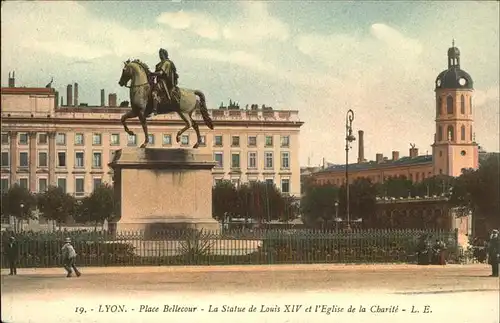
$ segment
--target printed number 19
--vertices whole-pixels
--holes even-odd
[[[84,314],[82,313],[86,312],[84,308],[82,307],[76,307],[75,312],[80,314]]]

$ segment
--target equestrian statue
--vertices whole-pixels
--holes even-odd
[[[146,64],[137,59],[132,61],[128,60],[124,63],[124,67],[118,85],[130,87],[130,103],[131,109],[120,118],[125,130],[129,135],[134,135],[134,132],[129,129],[126,123],[127,119],[138,117],[143,129],[145,136],[145,140],[140,148],[145,148],[149,142],[147,123],[147,118],[153,115],[177,112],[186,125],[176,134],[176,141],[179,142],[182,134],[191,127],[195,130],[197,137],[197,141],[193,148],[198,148],[201,141],[201,137],[198,125],[192,117],[192,113],[199,108],[205,124],[213,131],[213,123],[208,113],[205,97],[202,91],[180,88],[177,85],[178,76],[175,65],[168,57],[168,52],[164,49],[160,49],[159,54],[160,58],[160,62],[156,65],[155,72],[151,72]],[[130,86],[126,86],[130,79]]]

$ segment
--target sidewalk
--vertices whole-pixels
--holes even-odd
[[[275,272],[284,271],[288,272],[297,271],[348,271],[352,272],[367,271],[386,271],[397,270],[422,271],[445,270],[447,269],[456,270],[460,268],[475,269],[483,269],[488,266],[484,264],[476,264],[458,265],[452,264],[444,266],[433,265],[427,266],[421,266],[410,264],[285,264],[283,265],[253,265],[199,266],[147,266],[105,267],[90,267],[78,266],[81,270],[83,274],[125,274],[148,273],[171,273],[222,272]],[[18,268],[18,275],[43,275],[60,274],[64,272],[64,268]],[[1,269],[1,275],[8,275],[10,269]]]

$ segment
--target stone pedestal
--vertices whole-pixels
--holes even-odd
[[[144,230],[147,232],[179,229],[218,230],[220,226],[218,222],[212,218],[212,192],[213,180],[211,171],[215,164],[211,155],[204,155],[193,149],[131,148],[124,148],[116,152],[115,157],[109,165],[114,171],[114,186],[116,197],[120,202],[121,219],[116,223],[116,232]]]

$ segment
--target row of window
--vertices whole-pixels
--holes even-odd
[[[286,178],[282,179],[281,178],[280,188],[282,193],[288,194],[291,192],[290,189],[290,179]],[[275,185],[274,180],[273,178],[266,178],[264,182],[270,185]],[[231,179],[231,181],[237,188],[241,183],[240,179]],[[224,180],[222,179],[215,179],[214,181],[214,185],[218,185],[216,184]],[[256,179],[249,179],[248,183],[258,182],[257,181]]]
[[[75,152],[74,165],[75,168],[85,168],[85,152],[81,151]],[[98,151],[94,151],[92,154],[92,168],[102,168],[103,162],[102,152]],[[37,167],[49,167],[48,153],[44,151],[38,151]],[[274,169],[274,152],[264,152],[264,169]],[[248,152],[247,167],[249,169],[258,169],[257,159],[258,156],[257,152]],[[280,165],[281,169],[290,169],[290,152],[281,152]],[[59,167],[67,167],[66,151],[57,151],[56,166]],[[231,152],[231,168],[240,168],[241,166],[240,152]],[[19,167],[29,167],[29,152],[19,152]],[[220,168],[224,168],[224,156],[223,152],[214,152],[214,159],[216,163],[216,167]],[[10,167],[10,155],[8,151],[3,151],[1,154],[1,167]],[[110,160],[114,153],[113,150],[110,154]]]
[[[85,145],[85,133],[76,133],[74,139],[74,144],[78,146]],[[120,134],[116,133],[110,133],[110,146],[120,146]],[[56,138],[56,145],[66,145],[67,141],[67,135],[64,133],[57,133]],[[97,146],[102,145],[102,134],[98,133],[92,133],[92,145]],[[19,133],[19,145],[27,145],[29,142],[28,133]],[[162,145],[172,145],[172,134],[162,134]],[[48,143],[48,137],[46,133],[38,133],[38,144],[45,145]],[[137,135],[127,135],[127,146],[133,146],[137,145]],[[257,147],[257,136],[247,136],[247,146],[252,147]],[[233,135],[231,138],[231,147],[240,147],[240,135]],[[274,137],[271,135],[265,135],[265,147],[274,147]],[[280,147],[290,147],[290,136],[281,136]],[[223,135],[214,135],[214,146],[223,146]],[[189,145],[189,135],[183,135],[181,138],[181,145]],[[7,133],[2,133],[2,144],[9,144],[9,137]],[[155,134],[149,134],[149,143],[154,144],[155,142]],[[204,134],[201,138],[201,145],[206,145],[206,137]]]
[[[454,100],[452,96],[448,96],[446,99],[446,110],[447,114],[454,114]],[[460,113],[462,114],[466,114],[466,108],[465,99],[464,95],[461,95],[460,108]],[[437,101],[436,110],[437,115],[441,115],[442,107],[442,99],[440,96]],[[472,114],[472,97],[469,97],[469,114]]]
[[[37,167],[49,167],[48,154],[49,153],[40,151],[38,152]],[[85,154],[82,150],[78,152],[75,152],[75,168],[85,168]],[[92,152],[92,168],[102,168],[102,152]],[[19,167],[29,167],[29,152],[19,152]],[[61,151],[57,153],[57,158],[56,163],[57,167],[67,167],[66,152]],[[1,154],[1,167],[10,167],[10,153],[4,150]]]
[[[264,152],[264,169],[274,169],[274,152]],[[247,165],[247,169],[258,169],[257,161],[257,152],[248,152]],[[281,158],[280,169],[290,169],[290,152],[281,152]],[[216,163],[215,167],[220,168],[224,168],[224,156],[223,152],[214,152],[214,159]],[[231,152],[231,168],[240,168],[240,152]]]
[[[75,183],[74,192],[75,196],[80,197],[85,195],[85,178],[81,177],[75,177],[74,182]],[[49,185],[48,178],[41,177],[37,179],[37,192],[42,192],[46,191]],[[57,187],[60,187],[66,194],[67,190],[67,179],[63,177],[57,178]],[[19,178],[18,181],[19,186],[29,190],[33,190],[29,186],[29,178]],[[1,178],[1,189],[3,193],[9,189],[9,178]],[[93,190],[102,184],[102,179],[97,177],[92,179],[93,186]]]
[[[413,173],[410,173],[408,179],[413,182],[417,182],[424,179],[428,177],[433,177],[432,172],[428,172],[427,177],[425,172],[417,172]],[[333,179],[334,180],[322,179],[318,180],[319,185],[327,184],[331,184],[339,186],[345,184],[345,177]],[[348,182],[351,184],[358,178],[365,178],[369,179],[374,183],[380,183],[382,176],[380,175],[376,175],[372,176],[368,176],[350,177]],[[407,175],[394,175],[392,176],[383,176],[383,181],[386,181],[393,177],[399,177],[401,176],[407,179]]]
[[[448,125],[446,129],[446,133],[447,135],[446,139],[450,141],[454,141],[455,139],[455,129],[453,125]],[[466,129],[465,125],[462,125],[460,129],[460,140],[465,141],[466,139]],[[440,124],[438,127],[438,141],[442,141],[443,139],[443,128]],[[474,140],[473,139],[473,129],[471,124],[470,126],[470,141]]]

